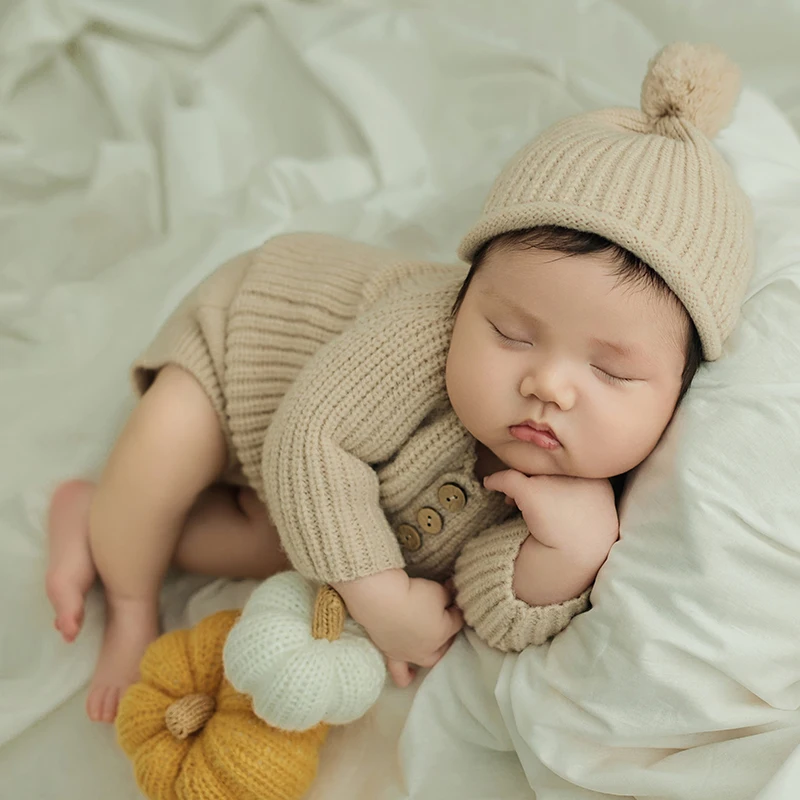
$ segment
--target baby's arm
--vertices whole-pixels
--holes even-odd
[[[388,293],[335,338],[320,347],[296,377],[277,408],[264,438],[262,468],[264,498],[292,567],[313,581],[332,584],[342,596],[349,611],[386,655],[392,677],[402,686],[414,676],[409,665],[433,666],[463,623],[460,610],[453,608],[449,592],[432,581],[408,577],[403,570],[406,561],[382,506],[380,482],[375,467],[393,457],[428,415],[447,399],[443,380],[451,326],[449,315],[452,298],[440,290],[434,267],[413,291]],[[335,256],[346,262],[346,252]]]
[[[463,624],[461,612],[453,605],[450,591],[435,581],[409,577],[403,569],[391,569],[358,580],[333,584],[344,600],[350,615],[365,628],[376,646],[385,654],[390,675],[398,686],[407,686],[414,677],[413,665],[430,668],[440,659]]]
[[[501,491],[518,506],[530,533],[520,548],[514,568],[513,589],[517,598],[532,606],[542,606],[564,602],[578,596],[590,586],[618,536],[619,526],[611,483],[604,479],[589,479],[560,476],[527,476],[512,469],[487,476],[484,482],[486,488]]]
[[[589,608],[590,587],[618,534],[618,523],[612,490],[608,481],[549,476],[529,477],[510,469],[487,477],[484,483],[490,489],[504,492],[520,509],[522,513],[488,529],[466,543],[456,562],[454,577],[458,605],[462,609],[466,623],[488,644],[503,651],[519,652],[532,645],[542,645],[566,627],[571,619]]]

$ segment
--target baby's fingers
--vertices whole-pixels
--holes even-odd
[[[422,663],[419,666],[426,668],[430,668],[436,665],[450,648],[454,640],[454,637],[449,640]]]
[[[449,643],[456,634],[460,631],[464,624],[462,612],[455,605],[445,609],[445,621],[444,625],[443,638],[446,643]]]
[[[405,688],[411,684],[415,676],[416,672],[409,663],[387,658],[386,663],[388,671],[395,685],[401,688]]]
[[[522,473],[515,470],[507,469],[489,475],[484,478],[483,483],[484,487],[492,491],[498,491],[503,493],[512,498],[527,488],[527,477]]]

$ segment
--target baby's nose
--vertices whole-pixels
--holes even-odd
[[[572,382],[564,369],[551,368],[539,369],[526,375],[521,384],[520,391],[523,397],[528,398],[535,397],[544,404],[552,403],[556,405],[562,410],[567,411],[575,405],[576,392]]]

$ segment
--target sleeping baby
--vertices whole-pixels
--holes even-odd
[[[104,585],[107,615],[104,640],[86,705],[91,719],[113,721],[121,692],[136,679],[144,649],[158,634],[158,592],[169,565],[207,575],[262,579],[287,568],[335,588],[385,657],[395,682],[409,684],[416,666],[434,666],[465,621],[491,646],[514,651],[546,642],[589,606],[589,592],[620,530],[611,480],[619,480],[652,453],[703,359],[716,359],[737,318],[751,264],[752,230],[748,203],[710,139],[726,121],[738,94],[738,71],[714,48],[676,44],[663,49],[650,64],[639,109],[609,109],[580,114],[552,126],[516,155],[496,181],[481,216],[462,241],[458,255],[470,266],[414,261],[394,252],[325,235],[294,234],[277,237],[221,266],[186,298],[131,369],[139,400],[113,447],[98,483],[70,481],[57,488],[50,506],[50,565],[46,583],[59,631],[70,642],[81,627],[85,594],[98,576]]]

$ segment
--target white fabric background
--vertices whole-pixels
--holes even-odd
[[[138,798],[128,763],[115,746],[112,729],[87,722],[82,703],[101,635],[101,598],[91,595],[85,630],[72,647],[59,642],[42,585],[46,554],[43,516],[52,486],[64,477],[97,471],[131,404],[126,365],[185,292],[225,258],[281,230],[325,230],[449,260],[503,162],[539,129],[570,112],[611,104],[635,105],[646,62],[660,45],[674,38],[715,41],[739,61],[751,87],[722,143],[755,201],[759,224],[759,271],[730,358],[701,374],[677,425],[641,474],[625,506],[623,534],[594,592],[595,608],[547,648],[504,659],[465,636],[415,693],[389,690],[368,718],[332,736],[313,797],[327,800],[530,797],[565,800],[614,796],[780,800],[798,796],[800,648],[793,589],[800,577],[798,505],[800,241],[800,2],[541,0],[390,2],[305,2],[285,0],[26,0],[0,3],[0,603],[0,799]],[[191,623],[214,609],[244,601],[249,586],[184,579],[171,581],[164,594],[167,625]]]
[[[592,610],[576,619],[548,648],[530,648],[519,656],[493,657],[474,638],[464,639],[420,687],[402,739],[415,800],[439,797],[448,784],[436,776],[471,773],[468,766],[481,758],[497,770],[511,751],[521,760],[520,787],[501,796],[523,799],[535,786],[537,800],[622,797],[733,800],[789,800],[800,795],[800,653],[796,595],[800,577],[800,499],[796,488],[800,465],[800,158],[800,140],[769,102],[749,91],[743,96],[734,124],[720,136],[720,144],[753,200],[758,232],[758,264],[737,330],[721,362],[702,370],[678,416],[654,454],[638,472],[621,508],[622,533],[596,583]],[[435,754],[420,758],[419,737],[436,742]],[[479,756],[472,756],[460,738],[480,737]],[[485,786],[458,793],[458,798],[488,798]],[[445,709],[430,709],[442,696],[450,698]],[[479,663],[489,666],[479,678],[471,677]]]

